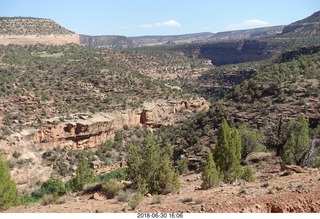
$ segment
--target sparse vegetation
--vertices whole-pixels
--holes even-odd
[[[143,195],[141,193],[137,192],[134,194],[133,200],[132,198],[128,203],[128,205],[133,209],[131,210],[135,210],[139,205],[143,199]]]
[[[102,188],[102,193],[109,199],[111,199],[115,197],[118,192],[124,188],[124,185],[120,183],[120,182],[115,179],[111,179],[108,181],[103,183]]]

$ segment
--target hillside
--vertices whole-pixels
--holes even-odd
[[[13,181],[0,178],[12,188],[16,184],[19,194],[18,206],[3,210],[0,202],[0,211],[12,212],[176,212],[175,217],[181,217],[181,212],[320,212],[320,171],[320,35],[300,36],[301,31],[279,34],[280,27],[245,30],[217,34],[216,42],[204,42],[212,39],[215,35],[208,33],[174,36],[149,36],[133,38],[118,36],[82,36],[82,42],[96,48],[74,44],[62,45],[23,45],[0,45],[0,169],[9,172]],[[77,35],[57,26],[48,19],[16,18],[19,22],[10,19],[10,26],[17,26],[6,39],[15,36],[21,41],[22,37],[29,36],[33,39],[44,39]],[[25,35],[23,28],[32,24],[33,31],[38,24],[40,29],[48,29],[45,35]],[[317,14],[296,23],[317,22]],[[159,46],[133,48],[136,42]],[[311,25],[304,34],[313,29],[319,27]],[[0,200],[12,197],[0,196]]]
[[[282,35],[287,36],[306,37],[315,36],[319,36],[320,32],[320,11],[317,12],[306,18],[295,22],[287,26],[283,29]]]
[[[0,17],[0,44],[8,45],[9,44],[18,44],[22,45],[35,44],[41,43],[39,44],[61,45],[70,43],[74,43],[79,44],[79,36],[75,33],[71,31],[64,28],[50,19],[35,18],[21,17]]]

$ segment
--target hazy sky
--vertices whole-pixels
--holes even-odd
[[[80,34],[97,35],[121,35],[130,36],[153,35],[170,35],[201,32],[217,32],[235,29],[248,29],[257,27],[287,24],[306,17],[315,12],[320,10],[320,0],[208,0],[0,0],[0,17],[15,16],[27,16],[34,17],[49,18],[55,21],[64,27]]]

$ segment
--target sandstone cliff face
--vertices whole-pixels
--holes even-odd
[[[257,61],[264,60],[272,57],[273,51],[268,50],[267,43],[262,41],[252,40],[242,40],[244,41],[229,42],[225,42],[210,44],[205,44],[201,45],[196,49],[192,51],[190,56],[194,58],[202,58],[211,60],[212,64],[216,65],[233,64],[244,62]]]
[[[76,34],[72,34],[68,35],[25,35],[27,36],[13,35],[8,36],[6,35],[1,35],[0,38],[0,44],[5,45],[13,44],[20,45],[33,45],[37,44],[54,45],[63,45],[72,43],[76,44],[80,44],[80,39],[78,35]]]
[[[190,101],[158,101],[150,103],[145,103],[141,109],[131,109],[120,112],[104,113],[98,113],[89,117],[85,116],[81,116],[81,118],[74,121],[66,122],[56,125],[49,125],[35,130],[33,138],[34,138],[34,144],[41,148],[63,147],[83,149],[94,148],[108,140],[113,138],[116,130],[122,129],[124,125],[131,126],[145,126],[151,128],[156,128],[162,125],[168,125],[176,122],[176,115],[179,111],[184,110],[196,111],[208,108],[208,104],[203,98]]]
[[[152,102],[145,103],[141,108],[110,112],[102,112],[91,115],[77,115],[77,119],[75,119],[59,123],[59,118],[48,120],[46,125],[37,129],[33,128],[24,130],[19,133],[12,134],[7,140],[0,143],[0,151],[5,154],[8,159],[12,158],[12,153],[16,150],[20,150],[20,147],[25,147],[42,150],[43,149],[58,147],[66,147],[74,149],[82,149],[93,148],[106,141],[113,138],[116,130],[122,129],[124,125],[131,126],[144,126],[148,128],[156,128],[165,125],[169,125],[184,119],[183,111],[190,113],[210,108],[208,103],[204,98],[199,98],[194,100],[177,100],[173,101],[159,100]]]

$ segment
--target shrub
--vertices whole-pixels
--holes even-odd
[[[30,198],[26,197],[25,198],[28,203],[29,199],[31,201],[35,201],[43,197],[44,195],[49,194],[57,196],[62,193],[65,193],[67,190],[64,184],[61,179],[49,179],[41,185],[40,189],[35,190],[31,195],[31,197]]]
[[[104,183],[103,182],[102,189],[102,193],[109,199],[110,199],[114,198],[117,193],[118,192],[124,188],[124,185],[119,182],[118,181],[114,179],[110,179],[110,180]]]
[[[177,161],[178,169],[180,175],[188,173],[189,169],[188,171],[188,159],[185,157],[182,158]]]
[[[125,190],[121,190],[117,192],[117,197],[116,197],[118,202],[127,202],[133,198],[134,194],[133,190],[129,189]]]
[[[241,153],[241,158],[244,159],[252,152],[260,150],[264,147],[263,146],[260,142],[262,141],[262,138],[260,134],[254,131],[252,131],[245,125],[243,125],[239,127],[239,131],[241,139],[241,148],[242,146]]]
[[[152,202],[150,203],[153,204],[161,204],[164,200],[164,196],[160,195],[155,195],[153,198]]]
[[[201,188],[204,189],[208,189],[212,187],[216,187],[219,186],[220,182],[220,175],[219,171],[216,167],[216,165],[214,161],[211,153],[209,153],[206,160],[201,177],[202,181]]]
[[[46,194],[42,197],[41,201],[42,205],[46,205],[53,204],[58,200],[58,195],[56,194]]]
[[[104,174],[105,175],[100,176],[100,181],[103,182],[109,181],[111,179],[116,179],[120,181],[121,180],[126,180],[127,178],[127,169],[125,168],[120,168],[118,169],[117,169],[108,173]]]
[[[52,194],[56,193],[57,194],[66,192],[66,190],[64,184],[61,179],[50,179],[48,180],[42,184],[41,188],[44,192],[46,194]]]
[[[143,195],[141,193],[137,192],[136,192],[132,200],[130,200],[128,204],[134,211],[139,204],[140,204],[143,199]]]
[[[244,172],[242,177],[245,181],[250,182],[254,182],[255,180],[252,170],[249,166],[248,166],[244,168]]]
[[[18,194],[18,190],[15,183],[11,178],[9,170],[6,162],[2,157],[0,153],[0,211],[5,210],[13,206],[17,205],[21,203],[21,199]]]

